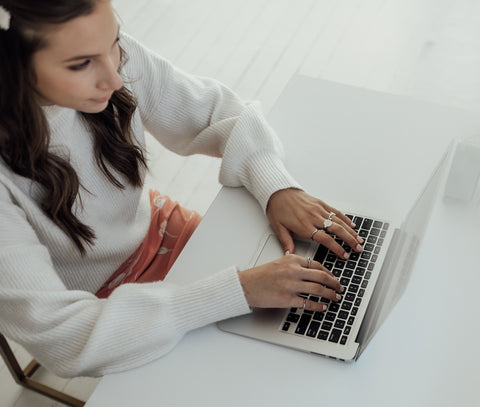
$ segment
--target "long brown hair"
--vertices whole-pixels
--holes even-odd
[[[0,0],[0,4],[11,14],[10,29],[0,31],[0,156],[14,172],[41,185],[44,191],[41,207],[45,214],[71,239],[82,254],[86,254],[86,245],[93,245],[95,238],[94,230],[79,220],[72,211],[76,199],[81,186],[76,172],[66,160],[49,152],[50,131],[48,123],[43,111],[36,98],[35,79],[32,64],[32,55],[46,45],[40,34],[42,28],[47,24],[61,24],[79,16],[91,14],[100,0]],[[117,171],[133,186],[142,186],[141,168],[146,166],[146,160],[142,149],[134,143],[131,120],[137,105],[134,97],[127,88],[123,87],[113,94],[106,109],[100,113],[92,114],[82,113],[83,118],[90,128],[95,140],[95,157],[100,168],[109,181],[119,189],[125,186],[109,171],[109,166]],[[125,61],[125,54],[121,49],[121,61]]]

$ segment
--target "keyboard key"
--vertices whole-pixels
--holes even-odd
[[[301,317],[296,329],[295,333],[303,335],[305,332],[311,319],[311,315],[307,314],[304,313]]]
[[[360,284],[362,281],[362,277],[357,275],[354,275],[352,279],[352,283],[356,284]]]
[[[346,263],[345,262],[344,260],[337,260],[335,264],[335,267],[338,268],[342,269],[344,268]]]
[[[349,317],[348,322],[347,320],[347,325],[353,325],[355,318],[356,317],[353,316]]]
[[[360,256],[360,254],[356,252],[352,252],[354,253],[351,253],[349,259],[353,261],[357,261]]]
[[[345,269],[342,275],[343,277],[347,277],[348,278],[352,276],[353,272],[353,270],[351,269]]]
[[[346,311],[343,310],[338,313],[338,318],[341,319],[346,320],[350,314]]]
[[[363,297],[365,293],[365,289],[360,289],[358,292],[358,296],[361,297]]]
[[[337,256],[333,253],[329,253],[328,255],[327,253],[326,260],[324,261],[333,263],[337,260]]]
[[[375,221],[373,224],[373,227],[376,228],[377,228],[381,229],[383,226],[383,222],[379,221]]]
[[[306,335],[310,337],[316,337],[318,331],[320,327],[320,323],[316,321],[312,321],[307,331]]]
[[[333,263],[330,263],[327,262],[323,263],[323,266],[326,268],[330,271],[333,269]]]
[[[370,243],[366,243],[364,246],[364,251],[372,252],[374,250],[375,246],[374,244]]]
[[[336,314],[332,312],[327,312],[327,314],[325,316],[325,320],[328,321],[334,321],[336,317]]]
[[[375,236],[369,236],[367,239],[367,243],[369,243],[376,244],[377,242],[377,237]]]
[[[332,327],[332,323],[327,321],[323,322],[323,323],[321,327],[321,329],[326,331],[330,331]]]
[[[355,216],[353,220],[353,223],[355,223],[357,228],[360,228],[363,222],[363,218],[358,216]]]
[[[289,327],[290,327],[290,323],[289,322],[285,322],[282,328],[283,331],[288,331]]]
[[[338,311],[340,307],[338,303],[334,303],[332,302],[329,306],[328,310],[335,313],[336,312]]]
[[[337,329],[333,329],[330,335],[329,340],[329,341],[334,343],[338,343],[339,340],[342,333],[341,330]]]
[[[373,221],[372,219],[365,218],[363,222],[361,228],[362,226],[362,230],[363,229],[369,230],[371,228]]]
[[[317,250],[314,256],[314,260],[315,260],[323,264],[324,261],[326,257],[328,250],[329,249],[325,247],[321,245],[320,245]]]
[[[324,317],[324,313],[322,312],[315,312],[312,318],[314,320],[318,321],[322,321]]]
[[[347,325],[344,330],[344,334],[347,335],[349,335],[351,331],[351,326],[349,325]]]
[[[369,280],[371,277],[372,273],[371,272],[367,272],[365,275],[365,279]]]
[[[369,231],[362,229],[358,232],[359,237],[366,238],[368,235],[369,237]]]
[[[329,333],[325,331],[320,331],[318,335],[318,339],[325,340],[327,340]]]
[[[345,320],[342,320],[340,319],[336,321],[334,325],[335,328],[343,329],[345,325]]]
[[[355,275],[363,276],[365,272],[365,268],[359,267],[358,266],[355,270]]]
[[[351,311],[351,315],[356,316],[358,312],[358,307],[353,307]]]
[[[353,302],[355,300],[356,296],[356,295],[350,292],[347,292],[344,297],[345,299],[345,300]]]
[[[341,307],[343,310],[347,310],[347,311],[351,309],[353,304],[350,302],[346,301],[344,302],[343,302]]]
[[[341,345],[345,345],[347,341],[348,337],[347,339],[347,335],[346,337],[345,335],[341,337],[340,342]]]
[[[357,293],[359,288],[359,286],[355,284],[351,284],[348,288],[349,293],[350,292]]]
[[[286,321],[295,323],[298,322],[298,321],[300,317],[298,314],[290,313],[289,313],[286,319]]]
[[[368,284],[368,280],[364,280],[361,285],[361,287],[365,289],[366,287],[367,289]]]
[[[371,252],[367,251],[363,251],[361,255],[361,258],[364,259],[369,260],[371,257]]]
[[[337,268],[335,268],[332,270],[332,274],[334,274],[334,276],[338,278],[339,277],[342,275],[342,270]]]
[[[356,305],[357,307],[361,305],[362,298],[361,300],[361,298],[357,298],[354,303],[355,307]]]
[[[343,287],[347,287],[350,283],[350,279],[343,277],[341,278],[340,279],[340,283]]]

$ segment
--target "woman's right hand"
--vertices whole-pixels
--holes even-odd
[[[312,260],[308,269],[308,259],[292,254],[288,254],[277,260],[250,269],[239,271],[239,278],[247,301],[250,307],[265,308],[276,308],[303,307],[305,301],[299,295],[303,293],[329,299],[335,302],[339,301],[344,290],[337,278],[317,261]],[[326,308],[324,303],[306,300],[305,309],[323,312]]]

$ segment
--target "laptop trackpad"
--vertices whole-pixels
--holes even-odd
[[[256,258],[255,258],[252,266],[255,266],[267,263],[283,256],[284,252],[282,247],[276,235],[269,232],[264,238],[261,243],[259,252]],[[299,239],[295,241],[295,254],[300,255],[298,256],[306,257],[308,253],[312,254],[312,242]]]

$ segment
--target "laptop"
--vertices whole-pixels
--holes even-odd
[[[313,295],[299,294],[312,300],[326,303],[328,307],[325,312],[313,312],[299,308],[283,309],[256,309],[250,314],[222,321],[217,324],[221,330],[312,353],[346,361],[357,360],[405,290],[423,236],[441,185],[451,148],[449,146],[401,225],[396,225],[388,220],[346,212],[357,226],[356,230],[365,240],[363,253],[350,252],[350,258],[346,261],[312,240],[296,239],[296,254],[318,260],[336,276],[345,288],[341,301],[336,303]],[[265,234],[251,262],[250,267],[263,264],[282,256],[283,250],[272,229]]]

